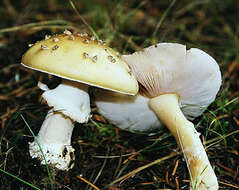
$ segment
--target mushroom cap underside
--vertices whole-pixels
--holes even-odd
[[[159,43],[159,44],[146,48],[142,51],[136,52],[134,54],[121,56],[128,63],[142,88],[144,93],[151,98],[168,93],[176,93],[180,98],[181,107],[184,113],[188,118],[192,119],[202,114],[208,105],[213,102],[220,87],[221,83],[221,73],[217,62],[209,55],[203,51],[196,48],[192,48],[186,51],[186,46],[175,43]]]

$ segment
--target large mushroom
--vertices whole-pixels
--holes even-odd
[[[207,155],[199,137],[200,135],[194,127],[193,123],[189,121],[202,114],[211,102],[213,102],[220,87],[221,83],[221,74],[217,63],[213,58],[201,50],[194,48],[189,50],[183,45],[172,43],[160,43],[133,54],[123,56],[123,59],[128,63],[140,84],[140,93],[148,98],[148,104],[144,102],[142,106],[134,105],[136,114],[144,112],[145,115],[149,114],[148,106],[155,112],[158,117],[168,128],[172,133],[183,152],[190,172],[191,180],[191,188],[201,190],[209,189],[214,190],[218,189],[218,184],[216,176],[208,159]],[[126,124],[118,126],[124,129],[129,127],[127,123],[122,121],[127,117],[114,117],[114,110],[121,111],[126,110],[117,102],[124,101],[120,98],[111,99],[112,96],[105,97],[96,99],[96,103],[101,113],[108,119],[116,124],[120,122]],[[142,98],[139,94],[134,101],[129,101],[126,97],[124,104],[128,102],[131,107],[139,101],[136,100]],[[138,123],[138,119],[133,116],[134,130],[143,128]],[[143,119],[151,119],[143,129],[148,130],[155,122],[151,117]]]
[[[71,145],[71,137],[75,121],[82,123],[87,122],[90,115],[90,102],[88,92],[88,85],[94,86],[126,94],[135,95],[138,90],[138,84],[131,72],[127,64],[118,56],[116,52],[102,43],[102,41],[98,41],[93,37],[89,37],[85,34],[73,34],[69,31],[65,31],[64,34],[49,36],[46,39],[36,43],[26,52],[22,59],[22,65],[31,69],[54,75],[63,78],[62,83],[54,89],[50,89],[45,85],[39,82],[39,87],[45,91],[42,96],[52,109],[48,113],[34,142],[30,143],[29,149],[31,157],[40,159],[41,163],[45,164],[44,158],[40,150],[40,146],[48,163],[61,170],[67,170],[71,168],[74,160],[74,150]]]

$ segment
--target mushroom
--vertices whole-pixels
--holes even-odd
[[[33,45],[25,54],[22,59],[22,65],[28,68],[57,76],[63,78],[62,83],[54,89],[50,89],[45,85],[39,82],[39,87],[45,91],[42,96],[52,109],[48,113],[34,142],[30,143],[29,149],[31,157],[39,159],[43,165],[45,163],[44,158],[40,150],[40,146],[48,163],[61,170],[67,170],[73,167],[74,155],[74,150],[71,146],[71,138],[74,122],[78,122],[82,123],[87,122],[90,115],[90,102],[88,92],[88,85],[94,86],[118,92],[126,94],[135,95],[138,90],[138,84],[131,72],[127,64],[119,57],[115,51],[105,45],[101,42],[89,37],[85,34],[73,34],[69,31],[65,31],[62,35],[48,36],[43,40]]]
[[[185,115],[186,115],[192,118],[200,115],[207,108],[209,104],[213,102],[220,87],[221,83],[221,75],[219,67],[216,61],[210,56],[201,50],[194,48],[187,50],[185,46],[183,45],[171,43],[161,43],[145,49],[141,52],[137,52],[131,55],[124,56],[124,58],[131,68],[141,86],[145,95],[150,98],[149,103],[150,108],[156,113],[159,118],[168,128],[176,139],[182,150],[188,165],[191,176],[191,187],[198,189],[209,189],[211,190],[218,189],[218,184],[216,176],[209,161],[205,150],[199,137],[200,135],[196,130],[193,123],[186,119]],[[184,108],[185,116],[180,108],[181,107]]]
[[[123,56],[123,59],[128,63],[136,77],[140,85],[140,93],[147,98],[141,106],[136,105],[139,100],[142,96],[138,95],[133,102],[126,97],[123,101],[121,97],[112,99],[111,96],[106,95],[104,98],[96,98],[96,103],[101,113],[112,122],[116,124],[122,123],[119,127],[124,129],[129,128],[128,123],[124,121],[127,118],[123,115],[121,118],[117,113],[125,110],[119,102],[125,101],[124,105],[128,103],[128,106],[136,108],[135,110],[130,110],[133,119],[132,123],[134,124],[133,129],[147,130],[151,128],[154,121],[153,117],[145,117],[142,119],[149,120],[143,128],[134,115],[144,112],[145,115],[149,114],[148,106],[155,112],[158,117],[168,128],[172,133],[182,150],[190,172],[191,182],[191,188],[201,190],[209,189],[212,190],[218,189],[218,184],[216,176],[208,159],[207,155],[199,137],[200,135],[194,127],[193,123],[189,121],[202,114],[211,102],[213,102],[220,87],[221,83],[221,75],[219,67],[215,60],[210,56],[201,50],[194,48],[187,50],[184,45],[173,43],[160,43],[133,54]],[[115,112],[118,117],[113,116]]]

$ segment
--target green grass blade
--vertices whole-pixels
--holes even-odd
[[[22,179],[8,172],[1,169],[0,170],[1,172],[14,178],[29,186],[37,190],[39,190],[41,189],[37,187]]]
[[[45,156],[39,143],[37,138],[30,127],[26,120],[21,113],[20,115],[23,120],[25,124],[26,125],[33,136],[34,137],[34,141],[36,142],[39,147],[42,154],[45,162],[46,164],[46,168],[49,180],[51,185],[51,189],[54,190],[54,186],[50,170],[49,169]]]
[[[75,5],[72,0],[69,0],[69,2],[71,6],[75,12],[80,18],[82,21],[88,28],[91,32],[96,38],[98,41],[99,39],[99,38],[97,34],[94,30],[87,22],[80,14],[76,7],[75,6]]]
[[[19,113],[18,111],[17,113],[15,113],[13,117],[11,117],[9,121],[5,127],[6,128],[1,129],[0,134],[0,155],[2,155],[2,142],[3,138],[7,131],[9,127],[13,120],[15,120],[16,117],[18,117]]]
[[[160,27],[165,19],[169,12],[176,2],[176,0],[172,0],[172,1],[166,11],[165,11],[157,24],[152,36],[154,38],[155,38]]]

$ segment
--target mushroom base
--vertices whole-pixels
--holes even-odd
[[[44,121],[35,141],[29,144],[29,150],[31,158],[38,158],[41,162],[41,164],[49,164],[61,170],[67,170],[71,169],[74,165],[73,163],[75,159],[74,153],[74,149],[71,145],[71,137],[74,126],[72,120],[66,117],[62,114],[57,112],[54,112],[50,110],[47,115]]]
[[[45,146],[44,147],[40,144],[42,151],[41,153],[41,151],[37,143],[35,141],[31,143],[29,143],[29,149],[30,155],[32,158],[36,158],[40,160],[42,165],[45,165],[46,163],[49,165],[51,165],[60,170],[68,170],[73,168],[74,164],[75,157],[74,153],[75,149],[72,146],[68,145],[63,146],[58,144],[53,144]],[[46,162],[44,159],[45,156]],[[59,146],[58,147],[58,148],[55,147]],[[43,156],[44,153],[44,158]]]

